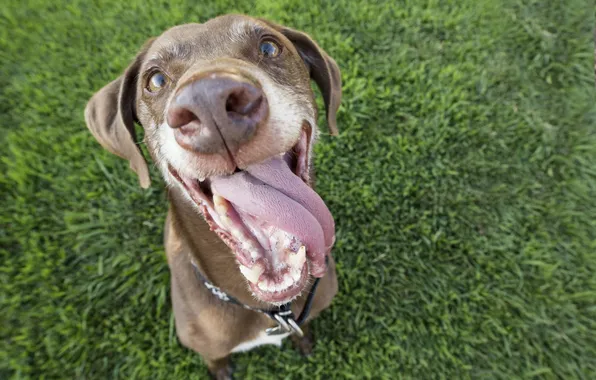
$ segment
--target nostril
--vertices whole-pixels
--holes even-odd
[[[251,86],[246,87],[233,92],[229,95],[226,101],[226,110],[230,115],[230,113],[242,116],[251,116],[258,109],[262,102],[263,98],[261,91],[256,88]]]
[[[185,108],[181,107],[175,107],[169,111],[167,118],[168,125],[172,128],[179,128],[184,126],[194,121],[200,121],[196,114],[189,110]]]
[[[239,101],[238,97],[234,94],[231,94],[226,101],[226,112],[235,112],[236,108],[237,110],[239,106]]]

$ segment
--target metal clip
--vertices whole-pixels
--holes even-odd
[[[288,310],[288,311],[277,313],[272,316],[278,324],[278,326],[266,329],[266,334],[270,336],[281,335],[287,333],[293,334],[294,333],[298,334],[301,338],[304,334],[294,319],[293,313]]]

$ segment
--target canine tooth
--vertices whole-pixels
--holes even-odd
[[[299,280],[301,275],[301,271],[298,269],[294,269],[291,271],[291,275],[294,282],[300,281]]]
[[[225,198],[218,195],[213,195],[213,201],[215,206],[218,206],[227,208],[227,204]]]
[[[295,268],[301,268],[304,264],[306,260],[306,248],[305,246],[301,246],[297,253],[288,255],[288,256],[287,260],[290,265],[291,266]]]
[[[229,224],[230,220],[228,216],[229,206],[226,200],[222,197],[217,195],[213,195],[213,198],[214,208],[217,213],[221,218],[224,223]]]
[[[290,273],[286,273],[284,276],[284,286],[287,288],[291,286],[294,282],[294,281]]]
[[[240,270],[243,275],[252,283],[256,284],[257,283],[259,278],[264,271],[264,269],[260,266],[262,265],[254,265],[253,268],[249,268],[243,265],[240,265]]]
[[[264,291],[268,291],[267,280],[263,281],[262,281],[258,283],[258,287],[262,290]]]

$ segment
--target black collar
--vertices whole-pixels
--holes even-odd
[[[310,312],[316,291],[321,278],[316,278],[310,289],[303,309],[297,320],[291,310],[291,302],[269,309],[254,308],[244,304],[239,301],[208,281],[206,277],[201,273],[195,262],[191,258],[191,262],[196,276],[212,294],[222,301],[243,307],[243,308],[264,314],[277,323],[276,327],[266,329],[267,335],[280,335],[286,333],[295,333],[302,337],[304,334],[300,327],[306,320]]]

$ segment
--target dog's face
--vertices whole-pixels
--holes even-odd
[[[334,221],[322,200],[310,187],[310,168],[312,147],[317,135],[317,110],[310,84],[311,78],[317,83],[324,97],[330,130],[336,132],[335,116],[341,96],[340,74],[336,63],[305,34],[261,20],[239,15],[226,15],[202,24],[188,24],[176,27],[147,42],[124,75],[100,90],[89,102],[85,114],[88,127],[104,147],[129,161],[145,188],[150,182],[146,163],[134,140],[134,122],[138,120],[145,130],[145,143],[169,186],[181,187],[191,206],[204,216],[211,227],[232,250],[253,294],[262,301],[276,304],[287,302],[297,296],[306,286],[309,273],[318,278],[326,272],[325,258],[334,243]]]

